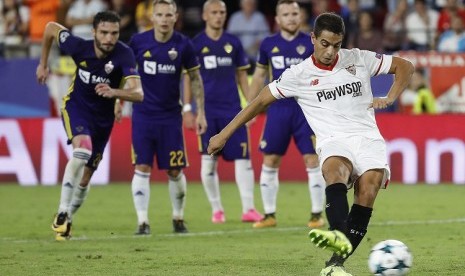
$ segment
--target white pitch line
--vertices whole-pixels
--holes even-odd
[[[154,234],[155,237],[189,237],[212,236],[216,236],[236,234],[250,234],[248,233],[259,234],[265,232],[285,232],[304,231],[309,229],[306,227],[285,227],[281,228],[277,228],[261,229],[260,230],[254,229],[243,229],[219,231],[198,232],[182,234]],[[453,219],[433,220],[396,221],[372,222],[369,226],[396,226],[419,225],[442,224],[465,223],[465,218],[457,218]],[[136,239],[153,237],[152,235],[146,236],[124,235],[110,235],[112,236],[98,237],[89,237],[85,236],[73,237],[71,241],[91,241],[104,240],[127,239]],[[42,239],[34,239],[22,240],[11,237],[0,238],[0,242],[24,243],[43,242],[45,241]],[[54,240],[49,242],[55,242]]]

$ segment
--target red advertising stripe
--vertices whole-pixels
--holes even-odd
[[[465,122],[465,115],[425,115],[377,114],[377,121],[381,131],[387,142],[389,159],[392,172],[391,181],[409,183],[426,182],[430,183],[451,182],[465,185],[465,133],[463,129]],[[66,144],[66,138],[59,119],[2,119],[0,123],[0,182],[17,182],[23,185],[52,185],[60,183],[64,168],[71,149]],[[130,156],[131,142],[131,133],[130,120],[126,118],[121,124],[116,124],[107,150],[108,152],[93,182],[104,184],[111,181],[130,182],[133,172]],[[280,171],[280,181],[308,181],[303,161],[294,144],[292,144],[283,159]],[[197,147],[197,137],[193,131],[185,130],[187,151],[189,155],[190,166],[185,171],[188,181],[200,181],[200,157]],[[256,180],[258,181],[262,163],[262,155],[258,150],[259,139],[264,123],[264,116],[259,116],[257,120],[251,127],[252,157]],[[234,181],[234,166],[232,162],[219,161],[220,180],[225,181]],[[167,178],[165,171],[159,171],[155,168],[152,173],[152,180],[165,182]]]

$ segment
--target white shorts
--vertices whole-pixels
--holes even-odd
[[[382,188],[386,188],[390,179],[390,169],[387,160],[386,144],[384,140],[379,138],[368,138],[360,136],[352,136],[348,137],[336,137],[326,139],[323,144],[316,150],[319,157],[320,167],[321,167],[326,159],[332,156],[341,156],[346,158],[353,164],[353,171],[348,185],[350,189],[353,185],[362,174],[369,170],[376,169],[384,169],[385,172],[383,177]]]

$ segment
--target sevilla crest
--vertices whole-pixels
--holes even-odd
[[[356,68],[354,64],[351,65],[345,68],[347,71],[353,75],[356,75]]]

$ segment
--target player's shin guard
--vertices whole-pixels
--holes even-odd
[[[254,202],[254,174],[250,159],[239,159],[235,161],[235,177],[238,187],[241,199],[242,205],[242,213],[245,214],[250,210],[255,209]]]
[[[367,229],[372,213],[373,209],[371,208],[362,206],[357,204],[353,204],[347,220],[347,232],[345,233],[347,237],[350,241],[353,247],[353,252],[361,242],[367,231]]]
[[[342,232],[342,233],[346,233],[347,224],[347,220],[349,209],[347,197],[347,186],[342,183],[336,183],[330,185],[326,187],[326,213],[327,219],[330,225],[330,230],[338,230]]]
[[[217,171],[217,162],[216,158],[214,158],[208,155],[202,155],[201,162],[201,177],[202,183],[208,199],[211,205],[213,213],[219,211],[223,211],[223,207],[221,203],[221,199],[219,185],[219,179]]]
[[[142,225],[144,223],[148,224],[148,211],[150,196],[150,173],[141,172],[136,169],[131,183],[131,188],[134,204],[138,219],[138,225]]]
[[[173,177],[169,176],[169,191],[172,204],[173,212],[173,219],[183,219],[184,214],[185,200],[187,189],[187,185],[186,178],[183,172],[181,170],[177,177]]]
[[[260,186],[263,203],[265,214],[271,214],[276,212],[276,204],[278,191],[279,189],[278,170],[277,168],[273,168],[263,165],[260,177]]]
[[[325,190],[326,184],[319,166],[315,168],[307,168],[309,189],[311,199],[312,207],[312,213],[320,213],[324,210],[325,196]]]
[[[81,180],[84,172],[84,167],[86,163],[87,163],[91,156],[91,151],[86,149],[81,148],[77,148],[73,150],[73,156],[68,162],[66,166],[63,178],[60,200],[60,203],[58,213],[69,212],[69,209],[74,189],[78,184]]]

